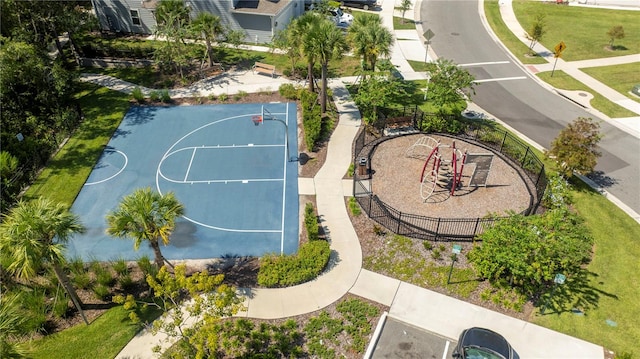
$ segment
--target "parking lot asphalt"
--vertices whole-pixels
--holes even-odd
[[[388,317],[385,323],[373,353],[372,359],[393,358],[404,358],[439,359],[452,358],[452,352],[455,345],[456,341],[414,326],[393,318]]]

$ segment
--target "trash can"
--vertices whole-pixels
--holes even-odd
[[[358,175],[362,176],[366,176],[367,174],[367,158],[365,157],[360,157],[358,161]]]

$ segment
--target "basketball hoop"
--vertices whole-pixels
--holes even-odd
[[[262,116],[258,115],[252,117],[252,120],[255,126],[261,125],[263,121],[263,120]]]

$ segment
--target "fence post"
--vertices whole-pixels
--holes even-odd
[[[439,229],[441,221],[441,219],[439,216],[437,223],[435,234],[436,237],[436,241],[438,241],[439,233]]]
[[[522,166],[523,168],[525,163],[530,150],[529,146],[527,146],[526,149],[526,151],[523,159],[521,164],[521,168]]]
[[[397,224],[397,229],[396,233],[400,235],[401,234],[400,231],[401,224],[402,212],[399,211],[399,214]]]
[[[505,130],[504,135],[500,148],[499,152],[500,151],[502,154],[503,152],[502,150],[508,134]]]
[[[537,187],[538,184],[542,175],[544,172],[544,165],[542,165],[541,171],[539,173],[534,186]]]
[[[369,217],[371,217],[372,207],[373,195],[370,191],[369,196],[369,209],[368,214],[369,212]]]
[[[476,217],[476,223],[474,229],[473,236],[475,237],[477,234],[477,230],[480,220],[479,216],[477,219]]]

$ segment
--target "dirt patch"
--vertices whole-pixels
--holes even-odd
[[[468,186],[472,176],[477,176],[481,171],[476,171],[480,166],[474,163],[465,164],[462,168],[462,185],[451,195],[449,186],[432,185],[430,177],[423,185],[420,180],[423,169],[425,167],[424,175],[428,177],[432,166],[432,161],[425,166],[425,158],[428,153],[429,147],[413,148],[420,154],[424,154],[420,159],[406,156],[407,150],[425,135],[417,135],[403,136],[388,140],[378,145],[371,159],[372,181],[372,191],[385,203],[402,212],[438,218],[477,218],[492,214],[505,215],[508,211],[521,212],[528,208],[530,198],[526,185],[517,172],[498,156],[485,156],[491,162],[485,186]],[[456,148],[469,154],[491,154],[488,150],[456,139]],[[439,152],[443,160],[452,160],[452,147],[442,147]],[[428,136],[440,141],[444,146],[451,146],[453,142],[451,138],[442,136]],[[457,166],[458,171],[463,164],[460,159]],[[423,198],[429,193],[428,199]],[[448,172],[453,172],[452,166]]]

